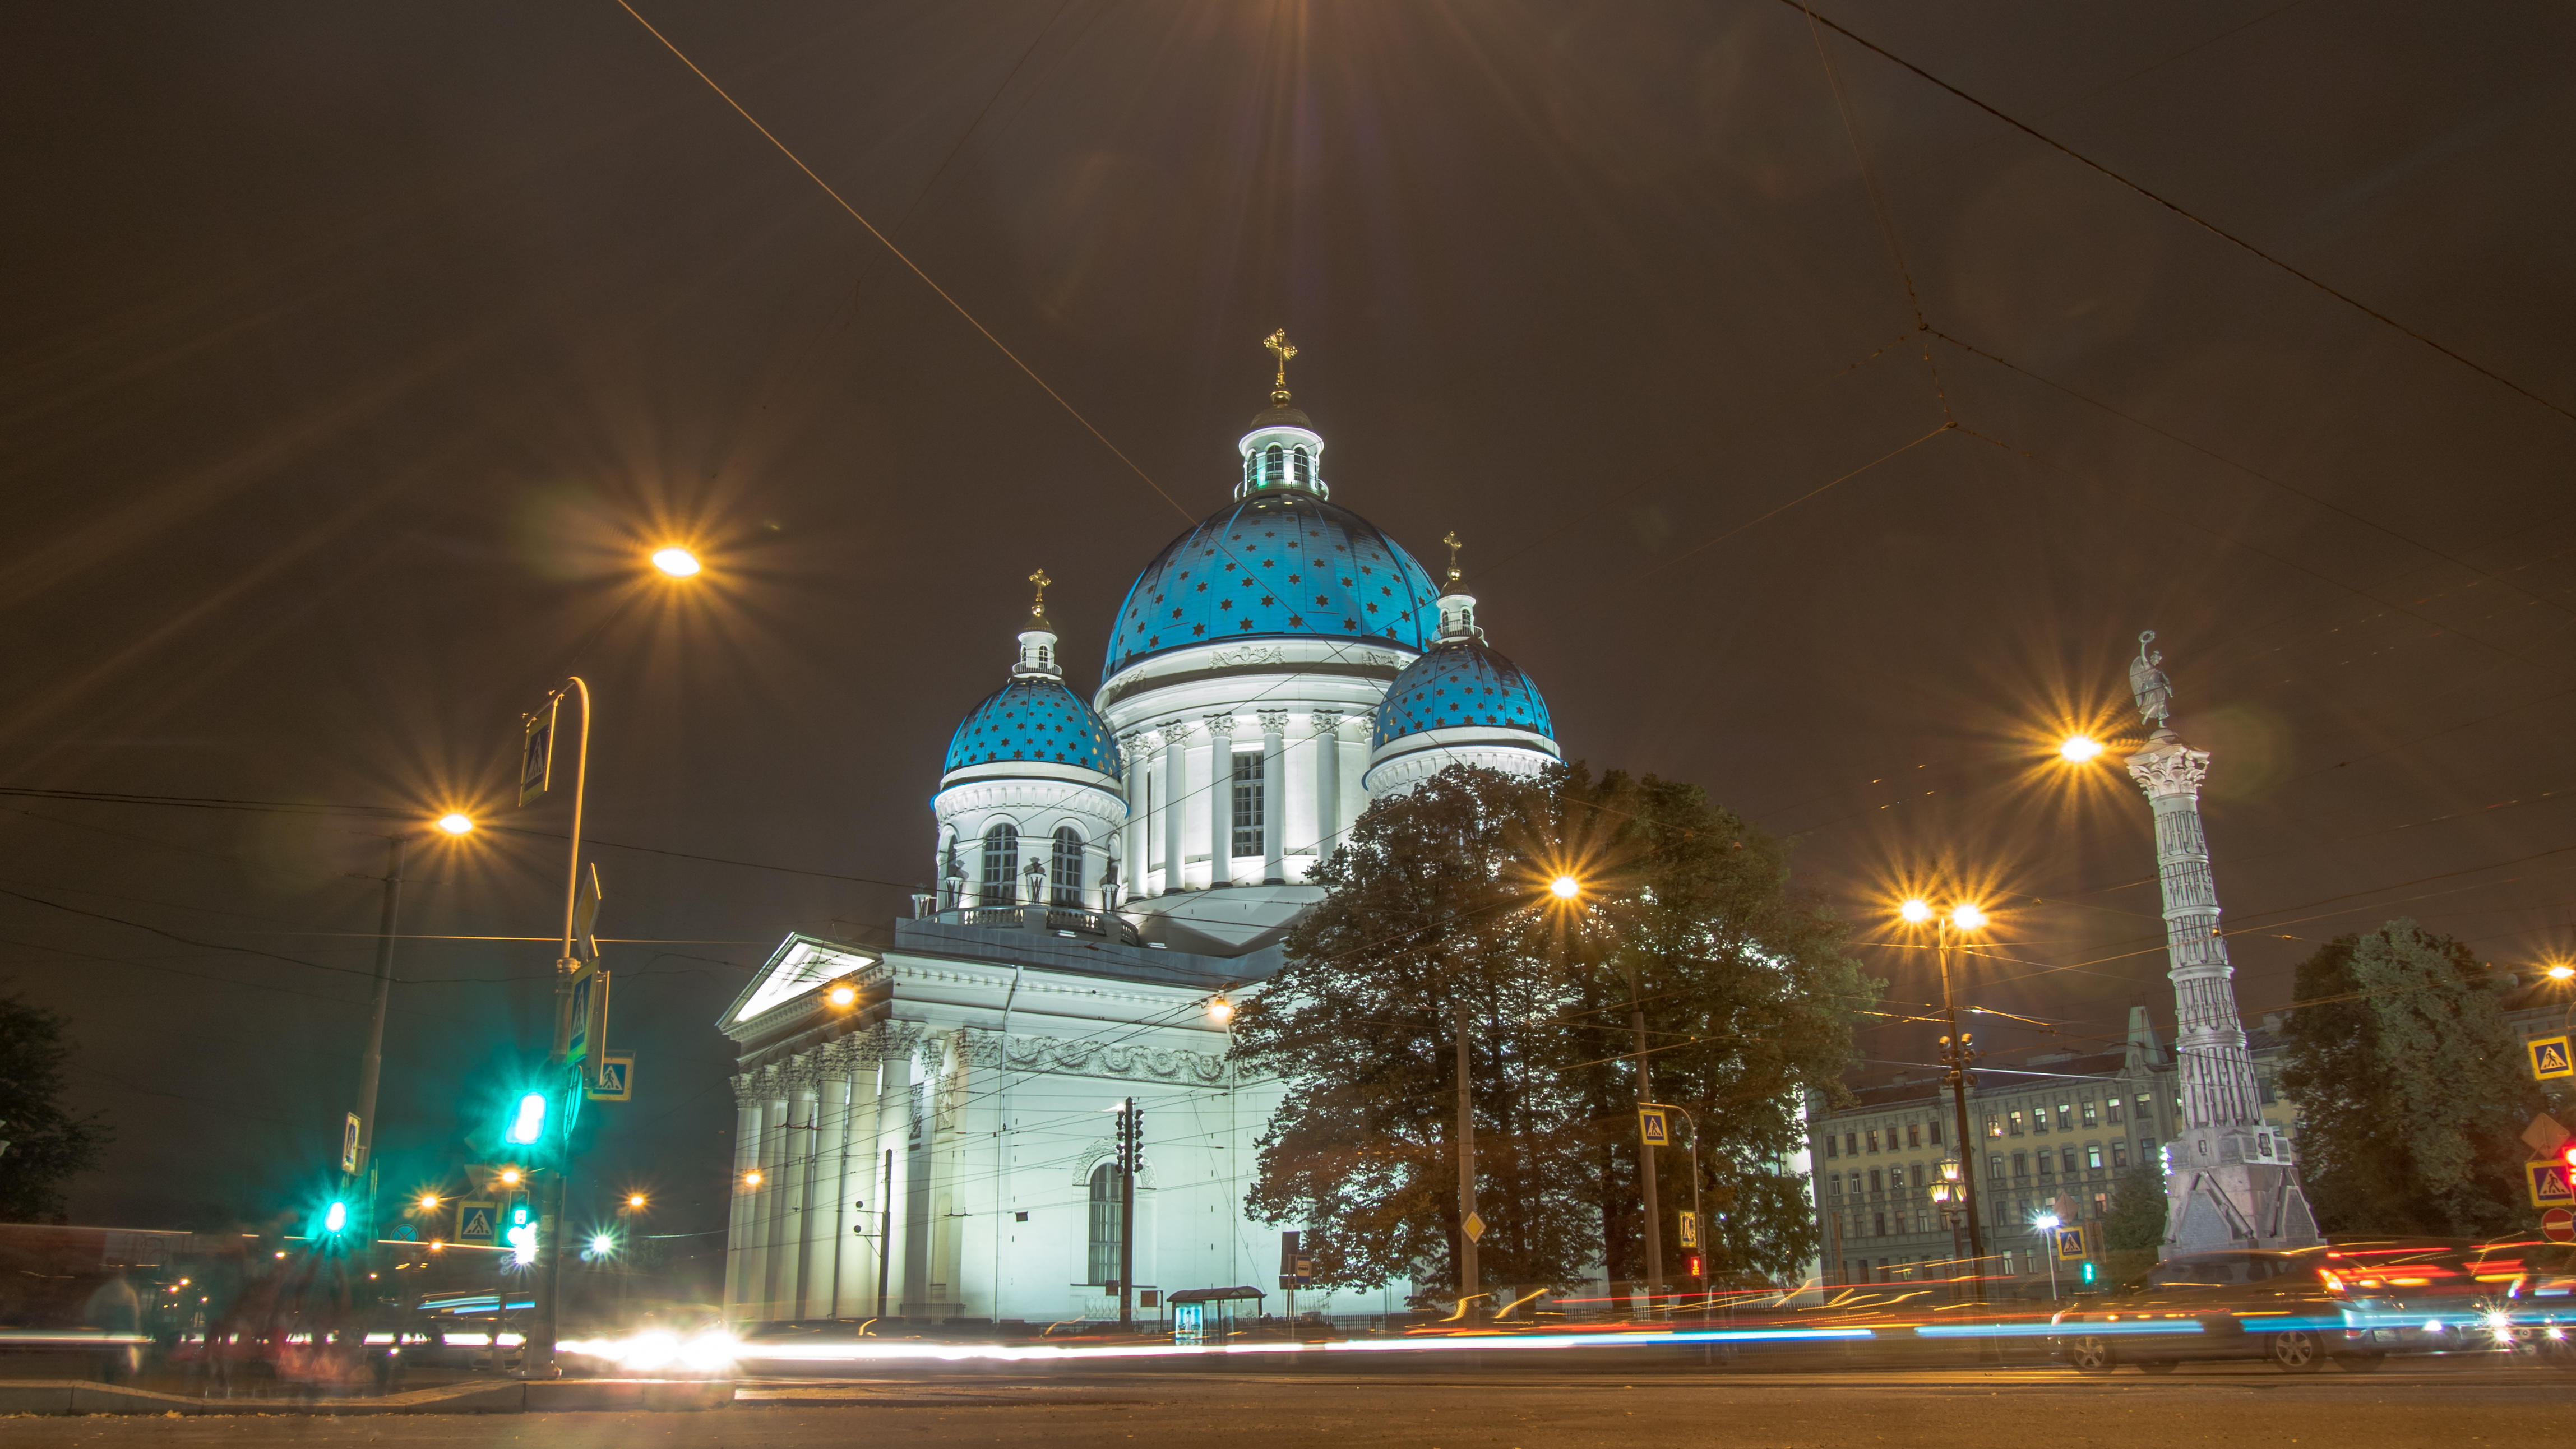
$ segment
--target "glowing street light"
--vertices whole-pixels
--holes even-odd
[[[418,1205],[420,1210],[424,1212],[435,1212],[441,1204],[441,1199],[435,1194],[424,1194],[419,1200]]]
[[[518,1186],[523,1180],[524,1174],[520,1168],[513,1166],[501,1168],[496,1180],[505,1186]]]
[[[589,1246],[591,1255],[594,1259],[603,1259],[613,1256],[616,1248],[616,1241],[613,1235],[602,1232],[594,1235],[590,1240]]]
[[[1209,1000],[1206,1010],[1211,1020],[1220,1025],[1228,1023],[1236,1010],[1235,1005],[1221,995]]]
[[[2065,737],[2058,746],[2058,752],[2062,760],[2071,764],[2081,764],[2094,760],[2103,754],[2105,747],[2101,742],[2087,735],[2078,733]]]
[[[827,1000],[833,1007],[845,1009],[853,1005],[859,997],[855,987],[848,984],[834,986],[827,994]]]
[[[663,573],[674,578],[686,578],[701,573],[702,564],[690,550],[676,546],[667,546],[651,554],[651,563]]]
[[[1913,924],[1923,924],[1929,922],[1935,914],[1929,903],[1919,898],[1910,898],[1901,903],[1899,910],[1902,919]]]
[[[2563,962],[2557,962],[2548,966],[2544,973],[2548,979],[2561,982],[2576,978],[2576,966]]]
[[[1972,904],[1963,904],[1953,909],[1951,923],[1962,932],[1973,932],[1981,929],[1988,923],[1989,917],[1978,907]]]
[[[438,818],[435,823],[438,829],[451,836],[463,836],[473,831],[477,827],[472,818],[460,812],[450,812]]]
[[[755,1169],[745,1173],[743,1179],[745,1186],[756,1189],[761,1185],[764,1179],[763,1174]]]
[[[1549,889],[1555,897],[1561,900],[1571,900],[1581,892],[1581,883],[1571,875],[1559,875],[1551,881]]]
[[[647,1196],[640,1192],[629,1194],[627,1201],[627,1205],[630,1210],[641,1210],[647,1206],[648,1200]]]

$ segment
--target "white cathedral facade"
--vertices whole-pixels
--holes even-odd
[[[727,1317],[744,1325],[894,1317],[910,1323],[1029,1324],[1114,1317],[1121,1207],[1114,1146],[1118,1111],[1133,1102],[1143,1148],[1134,1186],[1134,1285],[1141,1294],[1251,1285],[1278,1299],[1279,1231],[1303,1225],[1252,1221],[1243,1202],[1279,1088],[1228,1063],[1226,1015],[1282,966],[1280,939],[1322,891],[1307,881],[1363,808],[1458,761],[1532,774],[1560,758],[1545,700],[1522,672],[1486,642],[1454,562],[1441,588],[1405,548],[1329,497],[1320,433],[1290,402],[1283,384],[1241,439],[1233,498],[1145,565],[1119,608],[1091,697],[1073,690],[1040,587],[1002,686],[966,713],[949,746],[934,800],[930,890],[881,951],[792,934],[718,1023],[738,1049],[738,1126],[725,1291]],[[1401,1293],[1301,1297],[1299,1311],[1379,1313]]]

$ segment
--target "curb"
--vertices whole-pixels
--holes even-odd
[[[273,1400],[208,1400],[79,1381],[0,1381],[0,1415],[165,1415],[366,1416],[396,1414],[635,1411],[687,1412],[719,1408],[734,1401],[734,1386],[730,1381],[601,1379],[459,1384],[365,1399]]]

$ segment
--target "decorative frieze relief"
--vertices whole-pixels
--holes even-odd
[[[1247,646],[1243,647],[1216,650],[1209,658],[1215,666],[1228,668],[1278,664],[1285,664],[1287,660],[1284,649],[1277,646]]]
[[[1129,1044],[1105,1044],[1091,1040],[1011,1035],[1004,1044],[1009,1066],[1017,1070],[1181,1082],[1216,1086],[1226,1079],[1226,1065],[1222,1057],[1189,1051],[1161,1049]]]

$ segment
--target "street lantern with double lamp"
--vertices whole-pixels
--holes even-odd
[[[1981,1297],[1985,1262],[1983,1232],[1978,1216],[1972,1153],[1976,1139],[1972,1134],[1968,1107],[1969,1073],[1976,1055],[1972,1037],[1961,1029],[1950,957],[1954,936],[1964,937],[1982,930],[1991,918],[1974,903],[1961,903],[1943,913],[1918,897],[1901,901],[1898,914],[1908,925],[1932,925],[1942,987],[1943,1017],[1950,1031],[1941,1038],[1941,1059],[1954,1102],[1955,1128],[1960,1163],[1944,1165],[1944,1185],[1952,1196],[1935,1200],[1957,1205],[1957,1214],[1965,1220],[1974,1289]]]

